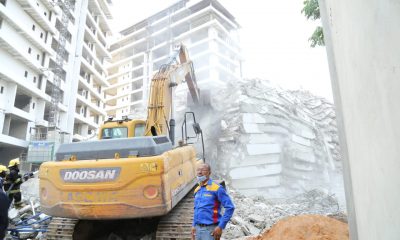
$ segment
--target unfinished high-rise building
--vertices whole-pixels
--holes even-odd
[[[111,30],[107,20],[111,17],[109,6],[110,0],[68,0],[60,1],[38,0],[0,0],[0,164],[31,150],[27,158],[34,162],[50,160],[57,144],[64,141],[78,140],[86,137],[91,130],[96,130],[106,114],[104,107],[104,99],[103,90],[108,84],[106,80],[106,71],[103,66],[105,61],[111,57],[107,50],[107,43],[106,39]]]
[[[241,59],[237,31],[239,26],[234,17],[216,0],[183,0],[120,32],[121,36],[117,41],[111,44],[110,49],[112,57],[112,64],[108,66],[108,81],[111,85],[106,91],[107,114],[118,117],[131,114],[146,106],[149,83],[154,73],[164,64],[168,62],[176,44],[184,43],[188,49],[190,57],[194,64],[196,76],[200,89],[207,89],[224,86],[227,82],[236,80],[241,77]]]

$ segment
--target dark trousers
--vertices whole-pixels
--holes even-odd
[[[8,211],[9,205],[10,203],[8,198],[5,193],[1,190],[0,191],[0,239],[3,239],[5,236],[6,230],[8,226]]]
[[[10,202],[11,203],[14,199],[14,205],[19,205],[21,203],[22,195],[21,197],[21,192],[16,192],[18,193],[9,193],[8,197]]]

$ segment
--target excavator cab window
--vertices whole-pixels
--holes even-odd
[[[145,124],[137,124],[135,125],[134,136],[136,137],[140,136],[144,136],[145,132]]]
[[[120,127],[116,128],[104,128],[102,131],[102,139],[106,139],[123,138],[127,138],[128,136],[128,129],[125,127]]]

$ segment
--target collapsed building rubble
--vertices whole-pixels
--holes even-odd
[[[340,202],[344,207],[344,196],[341,161],[334,108],[333,104],[322,98],[303,91],[287,91],[266,80],[254,79],[248,79],[233,83],[225,89],[219,90],[212,94],[212,106],[219,115],[219,131],[212,131],[214,135],[210,134],[205,138],[213,143],[208,145],[218,146],[217,155],[218,161],[214,161],[214,166],[222,177],[230,182],[230,186],[246,195],[262,194],[270,198],[289,197],[316,188],[326,189],[329,193],[334,193],[340,198]],[[218,114],[214,114],[212,118],[217,118]]]
[[[39,180],[36,173],[35,177],[30,179],[22,184],[21,185],[22,199],[23,203],[23,207],[19,208],[16,208],[12,205],[9,210],[9,221],[8,234],[5,239],[42,239],[43,235],[47,230],[48,225],[51,219],[51,217],[44,214],[40,212],[39,193]]]

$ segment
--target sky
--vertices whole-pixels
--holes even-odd
[[[332,95],[330,79],[325,47],[311,48],[308,39],[319,22],[308,20],[300,13],[303,6],[303,0],[218,0],[234,16],[241,27],[239,31],[240,44],[243,58],[243,77],[267,79],[285,88],[292,89],[301,89],[308,90],[317,95],[325,97],[332,101]],[[118,31],[130,26],[167,7],[178,0],[114,0],[112,8],[114,17],[112,24],[114,29]]]

